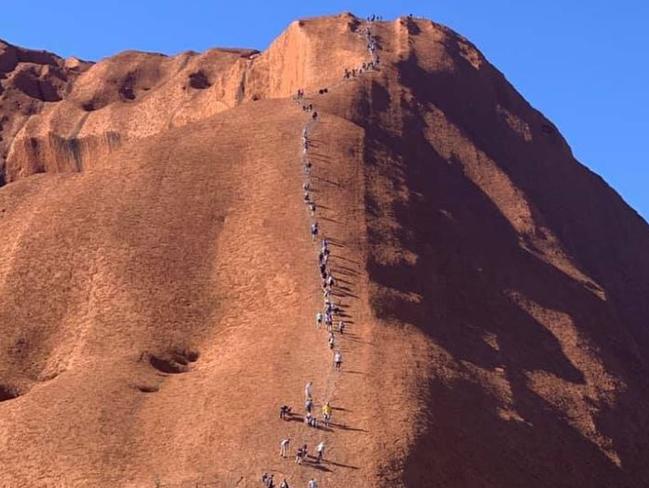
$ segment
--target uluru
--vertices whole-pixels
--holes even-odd
[[[579,162],[555,125],[527,102],[471,41],[437,22],[412,16],[387,19],[346,14],[294,20],[265,50],[224,48],[168,55],[128,50],[96,62],[0,43],[0,487],[279,487],[285,479],[290,488],[646,488],[649,481],[649,225],[604,179]]]

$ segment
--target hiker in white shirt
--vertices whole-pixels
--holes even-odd
[[[287,455],[290,442],[290,438],[285,438],[287,439],[283,439],[280,443],[280,456],[282,457],[286,457]]]

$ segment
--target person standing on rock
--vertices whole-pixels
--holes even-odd
[[[332,408],[329,402],[327,401],[322,407],[322,411],[323,419],[325,426],[328,427],[331,419],[332,412]]]
[[[307,488],[318,488],[318,484],[316,480],[312,478],[308,483],[307,486]]]
[[[325,448],[325,444],[322,440],[316,447],[317,456],[316,461],[316,463],[319,463],[323,460]]]
[[[274,483],[273,476],[272,474],[268,475],[265,472],[263,477],[262,475],[262,481],[265,485],[266,488],[274,488]]]
[[[326,254],[328,253],[328,247],[329,243],[328,239],[324,238],[322,241],[321,248],[322,246],[322,252]]]
[[[340,351],[336,351],[334,355],[334,364],[336,369],[339,370],[340,370],[342,362],[342,355]]]
[[[287,437],[280,442],[280,456],[284,458],[287,456],[289,446],[290,442],[290,438]]]
[[[305,386],[305,391],[304,389],[305,396],[305,400],[312,399],[312,391],[313,385],[311,381],[309,381]]]
[[[307,398],[305,402],[305,410],[307,413],[311,413],[312,411],[313,406],[313,402],[311,398]]]
[[[303,454],[303,448],[301,447],[297,449],[296,454],[295,460],[296,464],[302,464]]]
[[[330,300],[331,294],[331,293],[330,289],[325,287],[323,291],[323,298],[325,303],[326,303]]]
[[[290,488],[288,483],[286,479],[282,479],[284,480],[280,483],[279,488]]]
[[[325,318],[325,323],[327,331],[331,331],[332,330],[333,318],[331,312],[327,312]]]

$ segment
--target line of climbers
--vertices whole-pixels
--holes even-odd
[[[315,318],[316,328],[320,329],[324,325],[328,333],[328,345],[333,355],[333,368],[338,371],[342,368],[342,352],[336,348],[336,332],[343,336],[346,325],[342,315],[343,311],[340,305],[335,302],[332,295],[336,282],[329,264],[330,254],[330,240],[324,237],[320,241],[320,247],[318,253],[318,263],[322,286],[323,300],[323,310],[317,312]],[[313,242],[317,241],[322,233],[316,217],[316,203],[312,193],[313,188],[311,180],[313,165],[309,156],[309,149],[312,145],[309,134],[318,120],[318,114],[312,103],[306,104],[304,89],[298,89],[294,100],[301,105],[303,111],[311,113],[311,117],[302,130],[302,158],[304,177],[302,188],[304,195],[303,199],[311,218],[310,233]],[[344,70],[343,80],[353,78],[364,72],[378,69],[380,60],[377,52],[378,44],[368,25],[361,32],[367,40],[367,48],[372,60],[362,63],[360,67]],[[305,386],[304,422],[307,426],[318,428],[318,421],[313,412],[313,384],[310,380]],[[316,456],[309,456],[306,442],[296,450],[295,462],[300,466],[311,457],[317,465],[324,460],[325,442],[321,441],[316,447]],[[322,420],[325,427],[329,428],[333,409],[327,399],[322,407]],[[291,440],[287,437],[281,440],[279,453],[282,458],[287,458]],[[279,415],[280,419],[289,420],[294,415],[290,406],[282,404]],[[275,488],[274,474],[263,473],[261,479],[266,488]],[[312,477],[307,484],[307,488],[318,488],[318,482]],[[383,18],[373,14],[366,19],[368,24]],[[285,477],[277,488],[290,488]],[[330,89],[324,88],[319,90],[320,95],[327,94]],[[337,317],[339,321],[334,325]]]

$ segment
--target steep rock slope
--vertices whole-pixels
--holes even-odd
[[[0,191],[0,348],[0,459],[6,468],[0,478],[8,486],[258,486],[262,470],[304,487],[312,475],[324,486],[491,487],[645,486],[649,481],[647,364],[649,268],[649,228],[602,180],[575,161],[555,127],[526,103],[468,40],[433,22],[406,18],[371,24],[345,15],[294,22],[265,52],[222,50],[167,56],[131,52],[73,68],[55,98],[34,102],[29,117],[5,106],[6,184]],[[322,305],[317,268],[317,245],[308,238],[309,219],[302,202],[301,132],[312,116],[289,97],[305,87],[307,104],[315,105],[320,120],[308,133],[317,221],[332,244],[331,267],[349,330],[336,338],[345,358],[343,372],[333,371],[325,332],[314,327],[313,316]],[[279,421],[276,408],[286,401],[301,412],[302,388],[313,379],[317,408],[328,399],[334,406],[334,424],[328,429],[309,429],[300,421]],[[278,441],[288,434],[296,445],[327,441],[326,463],[300,465],[277,457]],[[368,61],[366,28],[376,37],[380,67],[343,81],[342,71]],[[21,65],[2,61],[4,102]],[[66,63],[47,54],[60,71]]]

